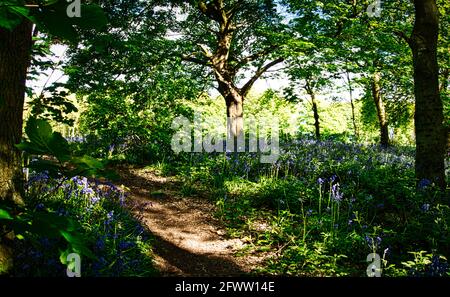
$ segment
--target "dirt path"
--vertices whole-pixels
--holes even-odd
[[[212,215],[214,211],[214,205],[205,199],[193,197],[181,197],[177,192],[178,183],[172,178],[158,176],[154,171],[147,169],[134,169],[128,168],[119,170],[122,179],[122,183],[130,189],[132,199],[140,203],[150,202],[151,207],[147,207],[144,216],[144,221],[156,239],[154,244],[155,264],[162,274],[166,276],[236,276],[248,274],[251,269],[256,267],[263,259],[257,255],[236,257],[236,253],[245,245],[240,239],[232,239],[226,238],[224,228]]]

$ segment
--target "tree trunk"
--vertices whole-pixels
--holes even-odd
[[[378,120],[380,129],[380,143],[383,147],[387,147],[389,144],[389,139],[388,126],[385,108],[382,100],[380,82],[380,73],[374,73],[372,80],[372,95],[376,107],[377,115]]]
[[[227,108],[227,116],[229,120],[230,125],[229,130],[230,135],[236,137],[240,136],[243,132],[243,98],[239,95],[235,96],[231,95],[225,99]]]
[[[319,140],[321,139],[320,126],[318,107],[313,87],[312,87],[309,79],[307,79],[304,88],[309,95],[310,95],[313,113],[314,118],[315,134],[316,139]]]
[[[29,21],[24,21],[11,31],[0,28],[0,200],[8,203],[12,205],[22,204],[23,184],[23,177],[20,151],[13,145],[20,143],[22,135],[23,113],[23,108],[26,86],[27,67],[29,67],[32,41],[31,37],[32,25]],[[12,251],[8,239],[5,237],[0,238],[0,274],[10,269],[12,265]],[[0,225],[0,233],[4,231]]]
[[[315,134],[316,139],[319,140],[321,139],[320,126],[319,117],[318,108],[314,92],[310,95],[311,97],[312,106],[314,118]]]
[[[11,32],[5,29],[0,29],[0,119],[1,122],[0,129],[0,197],[4,200],[9,200],[17,203],[21,203],[22,179],[21,152],[13,146],[21,141],[23,120],[23,108],[26,86],[26,81],[27,69],[30,63],[31,45],[31,35],[32,25],[29,21],[24,21]]]
[[[244,98],[239,92],[236,88],[232,87],[232,83],[228,83],[224,84],[219,81],[219,91],[224,98],[226,103],[227,125],[227,150],[231,150],[236,153],[239,151],[242,151],[242,146],[246,144],[240,142],[243,138],[244,125],[243,116],[243,108]]]
[[[353,97],[353,90],[350,75],[351,74],[347,71],[346,73],[347,81],[349,89],[349,94],[351,107],[352,115],[352,121],[354,132],[356,139],[360,138],[359,137],[359,133],[357,128],[355,111],[355,107]]]
[[[417,181],[427,179],[445,189],[445,168],[444,164],[445,146],[445,132],[443,124],[443,104],[440,96],[439,87],[439,72],[437,58],[437,46],[439,26],[439,17],[437,5],[435,0],[414,0],[415,10],[415,22],[412,35],[409,42],[413,54],[415,103],[416,160],[415,168]]]

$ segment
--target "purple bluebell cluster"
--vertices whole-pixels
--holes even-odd
[[[331,196],[333,200],[337,202],[341,202],[343,198],[343,193],[341,193],[339,183],[337,183],[332,186],[332,191]]]
[[[97,180],[91,180],[85,177],[77,176],[70,178],[51,179],[46,172],[40,174],[32,175],[31,184],[31,190],[44,187],[48,189],[55,189],[40,197],[34,209],[38,211],[52,211],[61,216],[73,218],[79,222],[83,229],[79,232],[85,232],[90,243],[90,247],[97,257],[92,263],[86,262],[85,275],[102,276],[140,275],[152,272],[151,259],[141,251],[141,246],[149,249],[148,235],[141,223],[132,215],[130,211],[138,210],[136,217],[142,217],[147,208],[151,207],[151,203],[137,203],[131,200],[127,199],[128,195],[125,191],[108,182],[103,183]],[[57,268],[61,267],[59,260],[59,250],[65,250],[61,245],[65,243],[43,238],[38,248],[30,247],[30,251],[23,255],[22,276],[35,275],[37,266],[30,264],[39,262],[42,267],[49,262]],[[58,275],[63,269],[57,272],[50,267],[43,275]],[[41,189],[38,194],[42,194]],[[48,251],[49,255],[44,254]]]
[[[374,249],[376,250],[381,247],[382,238],[379,236],[374,237],[376,238],[370,237],[366,235],[365,238],[365,240],[370,249]]]

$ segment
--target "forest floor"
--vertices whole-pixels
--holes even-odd
[[[219,220],[213,216],[215,209],[214,203],[203,197],[184,197],[178,192],[181,184],[175,177],[162,177],[156,170],[145,168],[132,168],[127,167],[117,170],[121,177],[121,183],[129,189],[130,197],[138,203],[147,203],[143,216],[143,222],[153,235],[154,240],[153,247],[156,268],[160,271],[162,276],[239,276],[249,274],[251,270],[261,265],[268,255],[251,253],[239,253],[246,244],[240,239],[234,239],[227,237],[225,229]]]

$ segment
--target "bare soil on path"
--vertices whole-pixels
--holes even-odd
[[[208,199],[197,197],[182,197],[179,193],[180,183],[173,177],[163,177],[154,170],[143,168],[127,168],[118,169],[121,179],[121,183],[129,189],[130,193],[129,197],[138,203],[143,203],[147,205],[143,217],[143,222],[154,236],[153,250],[155,257],[155,266],[163,276],[237,276],[248,275],[250,271],[262,263],[264,257],[255,254],[237,257],[236,253],[244,247],[245,243],[240,239],[227,238],[223,225],[213,215],[216,206]]]

